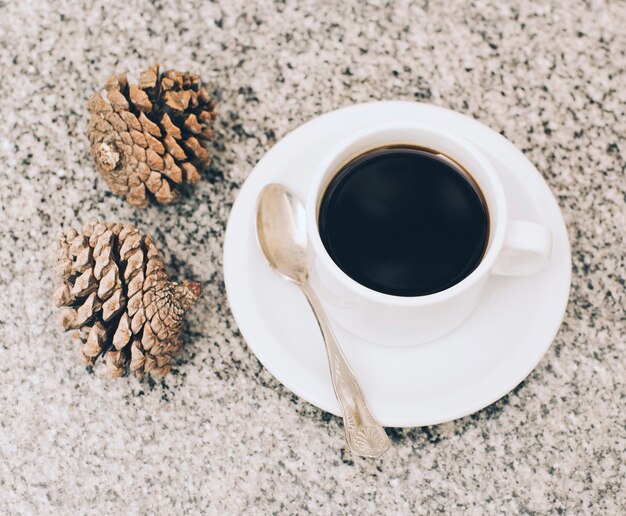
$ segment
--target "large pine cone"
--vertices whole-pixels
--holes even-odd
[[[110,374],[116,378],[131,370],[139,377],[146,373],[159,377],[169,373],[171,359],[182,347],[183,317],[200,296],[201,287],[199,283],[185,281],[181,284],[170,282],[162,259],[150,237],[142,235],[136,226],[116,223],[108,224],[92,222],[85,225],[82,232],[72,229],[59,237],[57,249],[57,273],[63,281],[55,287],[54,297],[59,306],[64,306],[60,319],[64,330],[80,329],[82,342],[80,350],[86,364],[93,365],[99,357],[103,356]]]
[[[214,102],[200,84],[199,78],[195,74],[170,71],[159,74],[159,66],[155,65],[141,73],[138,85],[129,85],[125,74],[113,75],[104,86],[108,101],[99,93],[94,93],[89,100],[88,107],[92,116],[88,128],[88,135],[98,170],[116,195],[124,195],[130,203],[139,207],[147,206],[151,198],[161,204],[171,204],[179,198],[181,188],[186,184],[194,184],[200,180],[200,173],[211,159],[206,145],[216,135],[210,127],[215,118]]]

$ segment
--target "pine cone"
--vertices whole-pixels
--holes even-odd
[[[204,169],[210,160],[207,144],[216,135],[210,127],[215,118],[214,108],[215,104],[194,74],[169,71],[159,74],[159,66],[155,65],[141,73],[138,85],[129,85],[125,74],[113,75],[105,85],[107,100],[99,93],[94,93],[89,100],[88,107],[92,116],[88,128],[88,136],[97,168],[115,194],[125,196],[129,203],[139,207],[147,207],[150,198],[161,204],[171,204],[179,198],[181,188],[186,184],[196,184],[200,179],[200,171]]]
[[[112,377],[119,377],[132,370],[140,378],[145,372],[159,378],[169,372],[171,358],[178,352],[182,345],[183,317],[200,296],[201,287],[199,283],[185,281],[181,285],[169,281],[163,261],[151,238],[141,234],[137,227],[128,224],[91,222],[85,225],[81,234],[72,228],[58,239],[56,272],[63,280],[54,289],[54,298],[62,309],[61,323],[65,331],[79,329],[82,342],[80,350],[86,365],[92,365],[102,355]]]

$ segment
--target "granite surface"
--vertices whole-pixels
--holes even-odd
[[[98,0],[90,1],[0,0],[0,470],[0,514],[212,514],[311,513],[322,514],[494,513],[625,514],[625,259],[626,3],[618,1],[345,1],[300,1]],[[435,427],[390,430],[393,449],[378,462],[356,458],[344,450],[341,421],[296,398],[265,371],[246,346],[229,311],[223,284],[221,247],[229,211],[241,185],[258,159],[288,131],[324,111],[372,99],[414,99],[452,108],[490,125],[521,148],[544,176],[562,207],[572,244],[573,285],[566,318],[554,344],[534,372],[510,395],[475,415]],[[155,235],[175,276],[201,280],[206,293],[188,319],[187,345],[172,374],[161,381],[107,380],[99,367],[91,376],[79,364],[69,337],[60,332],[51,295],[50,245],[61,228],[97,217],[133,222]],[[110,194],[90,161],[85,133],[87,97],[114,71],[135,70],[155,62],[200,73],[219,100],[220,130],[210,176],[176,207],[136,210]]]

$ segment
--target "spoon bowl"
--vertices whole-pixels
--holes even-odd
[[[262,192],[259,199],[257,211],[256,228],[257,240],[267,262],[273,270],[284,278],[299,284],[303,283],[308,278],[307,265],[307,239],[305,215],[305,208],[293,194],[281,185],[275,184],[270,184]]]

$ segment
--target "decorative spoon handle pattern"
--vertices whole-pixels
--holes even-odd
[[[378,458],[389,449],[390,442],[383,428],[373,416],[362,393],[360,386],[343,353],[336,339],[329,321],[316,293],[306,280],[299,284],[306,297],[315,315],[323,336],[328,357],[333,388],[340,404],[344,420],[345,431],[348,448],[357,455],[372,458]]]

